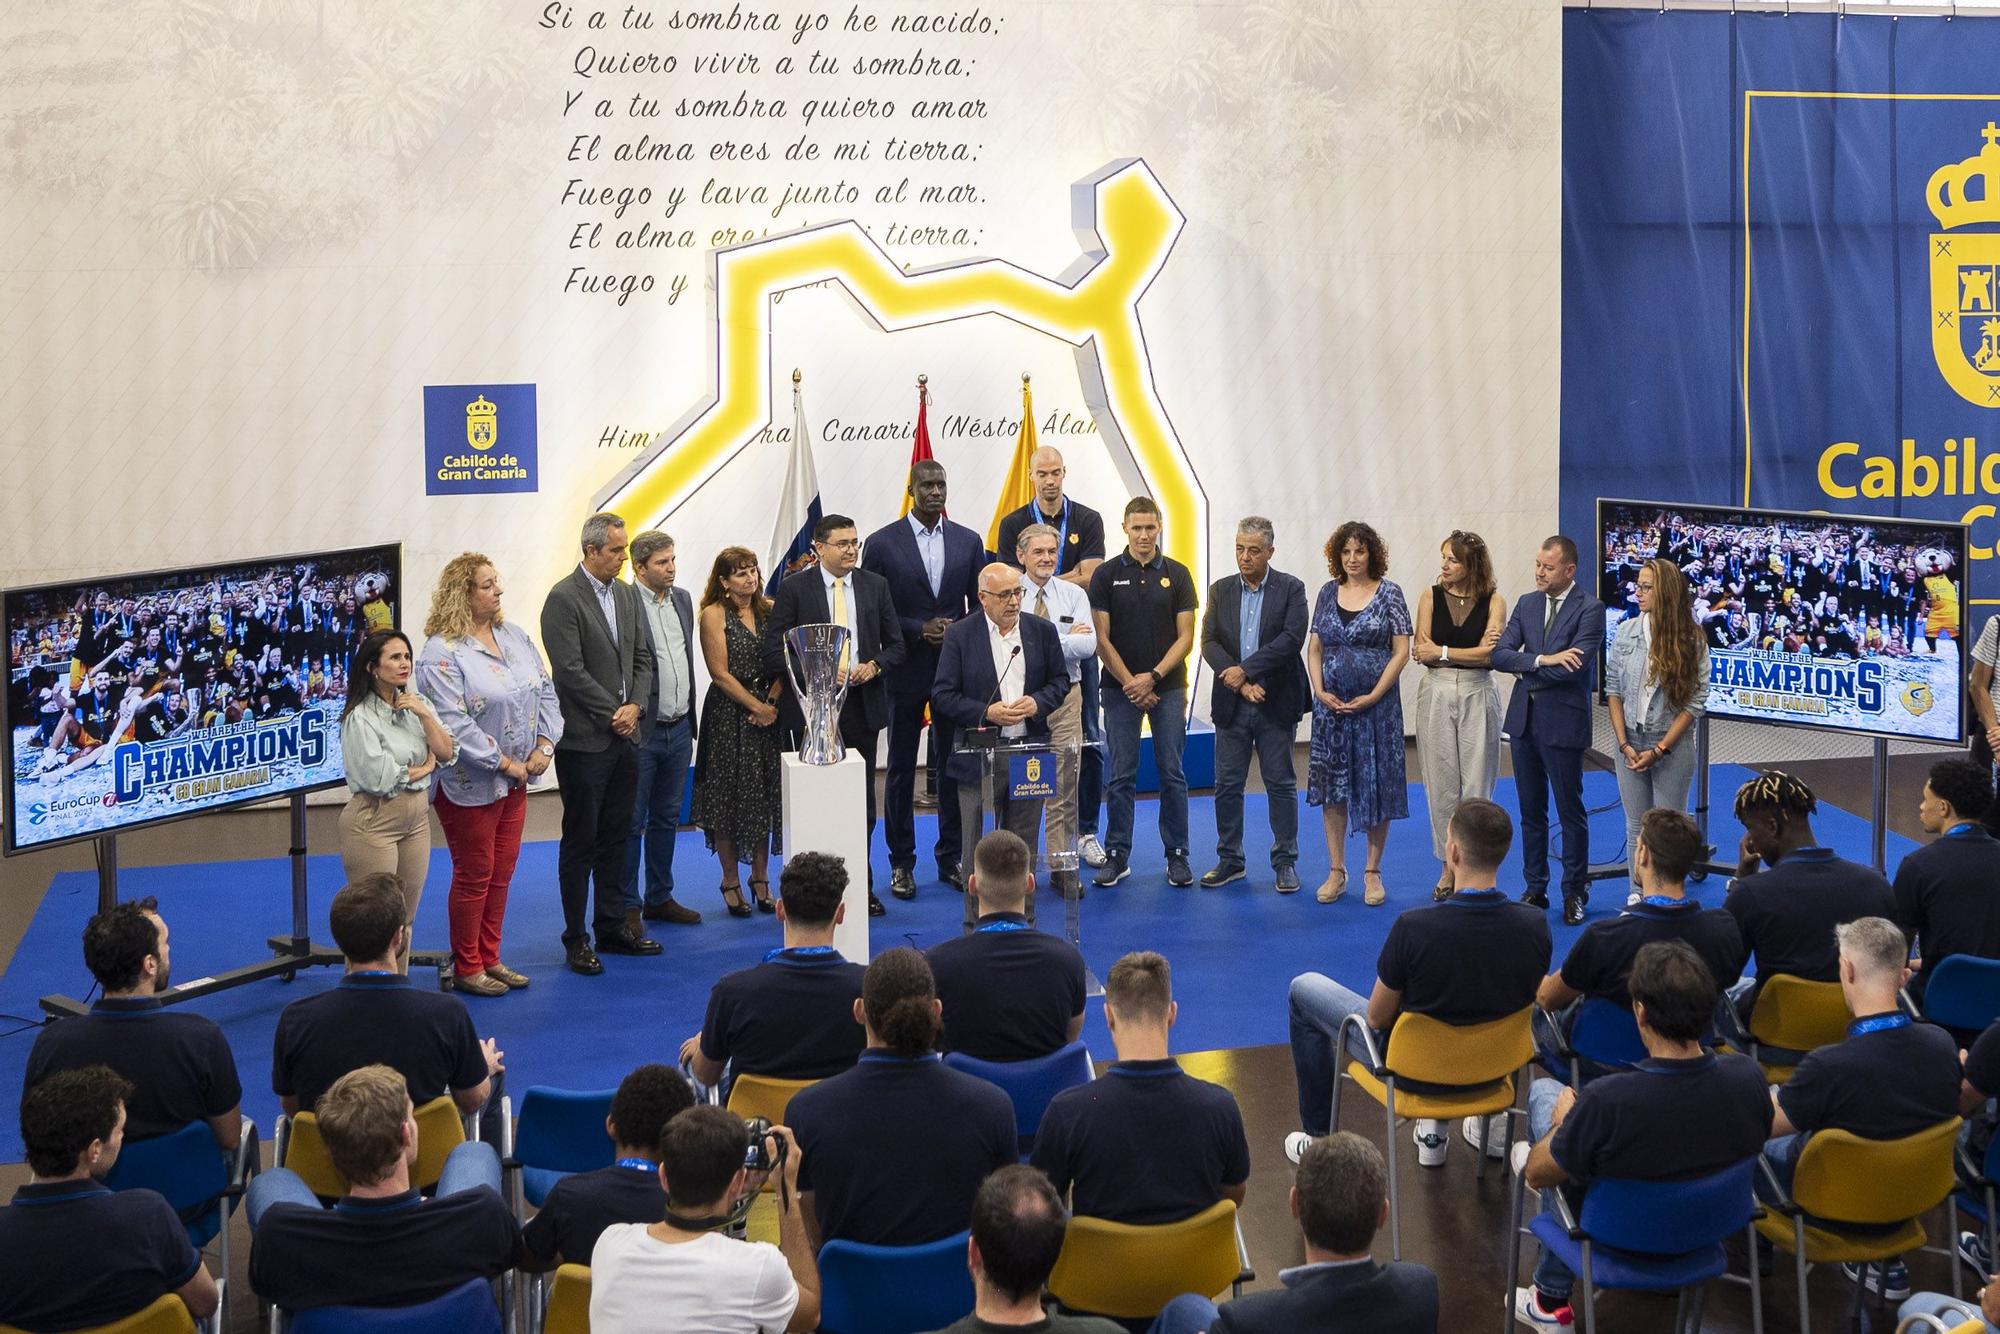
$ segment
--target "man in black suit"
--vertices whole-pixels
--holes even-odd
[[[984,539],[969,528],[944,518],[947,492],[946,470],[933,459],[913,464],[908,478],[909,514],[870,535],[865,544],[862,567],[887,579],[905,650],[903,661],[886,672],[890,708],[884,822],[892,872],[890,892],[902,900],[915,897],[914,797],[917,747],[946,629],[978,607],[978,574],[985,561]],[[938,836],[933,850],[941,882],[963,890],[956,783],[948,761],[953,735],[952,724],[932,711],[930,763],[939,774]]]
[[[624,879],[637,778],[643,709],[653,695],[654,655],[637,591],[617,578],[626,558],[627,539],[624,521],[615,514],[597,513],[582,528],[580,566],[553,587],[543,606],[540,628],[565,726],[554,760],[564,800],[558,871],[565,923],[563,939],[570,969],[586,976],[603,972],[583,917],[592,882],[596,881],[594,924],[598,951],[637,955],[659,954],[659,944],[626,927]]]
[[[686,589],[675,586],[677,563],[673,537],[661,531],[645,531],[630,544],[636,586],[654,659],[653,689],[640,714],[634,810],[626,860],[625,926],[632,935],[643,935],[642,920],[698,925],[701,914],[675,900],[672,862],[682,806],[682,796],[696,740],[693,663],[694,626],[692,601]]]
[[[1297,725],[1310,697],[1301,655],[1307,628],[1305,589],[1299,578],[1271,569],[1275,532],[1268,518],[1249,516],[1239,522],[1234,542],[1238,573],[1212,584],[1203,625],[1202,656],[1216,675],[1211,698],[1211,716],[1215,731],[1215,812],[1217,827],[1217,864],[1200,877],[1202,887],[1214,889],[1244,876],[1243,797],[1251,754],[1257,755],[1266,792],[1273,842],[1270,860],[1279,894],[1297,892],[1297,799],[1293,751]]]
[[[983,614],[958,622],[946,632],[932,689],[933,710],[959,729],[979,729],[986,744],[1048,735],[1047,716],[1064,702],[1070,685],[1059,636],[1050,623],[1036,616],[1021,616],[1022,588],[1017,570],[996,561],[980,571],[977,590]],[[951,755],[946,772],[955,781],[962,835],[961,865],[970,865],[980,832],[983,790],[981,757],[975,750],[963,745]],[[1038,839],[1043,802],[1039,799],[1009,800],[1001,780],[992,802],[995,827],[1009,829],[1032,849]],[[964,930],[971,932],[976,917],[973,896],[965,897]],[[1033,923],[1034,905],[1030,894],[1026,907],[1028,923]],[[1053,780],[1054,756],[1048,760]]]
[[[825,516],[815,525],[813,541],[817,564],[788,577],[779,587],[765,625],[762,654],[767,674],[785,684],[778,701],[781,723],[795,739],[804,727],[804,715],[785,666],[785,634],[800,625],[836,623],[850,630],[848,692],[842,705],[838,728],[844,745],[860,753],[868,772],[866,784],[866,817],[871,844],[876,811],[873,776],[877,739],[889,716],[884,672],[902,662],[906,651],[887,582],[881,575],[857,567],[860,543],[853,519],[838,514]],[[882,916],[886,910],[873,890],[870,865],[869,915]]]

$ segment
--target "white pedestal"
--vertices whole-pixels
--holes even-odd
[[[843,921],[835,928],[834,945],[848,961],[866,964],[870,959],[870,920],[868,912],[868,848],[866,816],[866,786],[870,771],[858,752],[850,749],[837,765],[807,765],[791,752],[782,754],[782,850],[787,859],[807,850],[841,856],[849,872]]]

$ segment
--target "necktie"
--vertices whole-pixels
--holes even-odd
[[[1045,589],[1038,589],[1037,597],[1034,606],[1034,614],[1043,619],[1049,619],[1049,614]]]
[[[833,582],[832,593],[832,618],[835,623],[845,626],[847,622],[844,580],[837,579]],[[851,660],[852,638],[851,633],[847,645],[843,647],[839,668],[844,672],[849,668]]]
[[[1545,599],[1546,605],[1545,612],[1544,635],[1548,634],[1559,605],[1560,597],[1549,597]]]

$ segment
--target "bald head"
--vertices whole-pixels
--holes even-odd
[[[1042,446],[1032,454],[1030,462],[1031,481],[1043,513],[1051,513],[1062,503],[1066,470],[1062,454],[1054,447]]]
[[[982,568],[979,577],[980,602],[985,613],[998,627],[1002,633],[1011,632],[1018,621],[1021,605],[1020,571],[1003,562],[993,562]]]

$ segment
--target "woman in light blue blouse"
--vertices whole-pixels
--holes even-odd
[[[349,884],[370,873],[391,872],[398,876],[404,898],[406,923],[413,923],[424,885],[431,847],[428,792],[434,770],[455,760],[458,747],[423,695],[411,689],[413,657],[410,641],[397,629],[371,631],[356,649],[350,668],[348,694],[341,721],[343,762],[351,797],[340,817],[343,869]]]
[[[1606,688],[1610,720],[1623,763],[1616,773],[1626,820],[1628,860],[1635,856],[1641,820],[1647,810],[1657,806],[1686,811],[1694,768],[1694,746],[1688,734],[1705,709],[1709,669],[1707,640],[1693,617],[1688,585],[1682,572],[1670,559],[1654,558],[1641,565],[1636,580],[1637,612],[1618,623],[1607,661]],[[1641,893],[1635,860],[1628,903],[1635,903]]]
[[[437,776],[435,808],[454,861],[448,908],[456,988],[487,997],[528,985],[528,978],[501,962],[500,949],[506,903],[523,831],[528,785],[547,770],[564,729],[553,683],[529,634],[502,616],[502,587],[494,566],[480,553],[464,553],[441,571],[425,626],[427,641],[418,666],[419,683],[458,745],[457,759]]]

